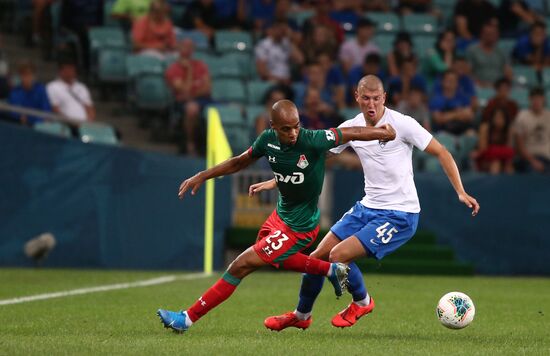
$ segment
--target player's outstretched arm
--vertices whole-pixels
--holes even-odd
[[[377,127],[370,127],[372,126],[364,127],[350,127],[340,128],[342,135],[343,143],[354,140],[367,141],[374,140],[378,140],[386,142],[390,141],[395,139],[396,135],[395,131],[391,125],[387,124]]]
[[[276,188],[276,182],[274,178],[273,179],[266,181],[265,181],[258,183],[252,184],[249,188],[249,196],[252,196],[262,191],[266,190],[270,190]]]
[[[235,156],[215,166],[200,172],[182,182],[179,188],[178,197],[182,199],[187,191],[191,189],[191,194],[194,195],[198,189],[206,180],[217,177],[231,174],[239,171],[247,167],[258,159],[251,156],[248,151],[247,151],[238,156]]]
[[[445,173],[449,179],[458,196],[458,199],[467,206],[472,209],[472,216],[476,216],[480,208],[480,206],[476,199],[466,193],[462,184],[458,168],[452,156],[447,149],[434,138],[433,137],[425,150],[425,152],[437,157]]]

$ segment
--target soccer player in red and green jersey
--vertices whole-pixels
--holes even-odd
[[[176,312],[160,309],[156,311],[165,327],[181,332],[186,330],[209,311],[230,297],[242,279],[260,267],[267,265],[310,274],[327,276],[334,286],[337,296],[341,295],[346,283],[347,273],[347,266],[339,263],[331,263],[307,256],[299,252],[313,243],[319,231],[319,218],[318,199],[323,185],[325,166],[325,154],[330,149],[352,140],[378,140],[385,142],[395,139],[395,132],[390,124],[379,128],[371,127],[350,127],[341,129],[309,130],[301,128],[297,108],[291,101],[281,100],[274,104],[271,113],[271,129],[264,131],[247,151],[207,170],[200,172],[182,183],[179,192],[179,197],[183,198],[188,190],[193,196],[199,187],[208,179],[237,172],[247,167],[261,157],[266,156],[273,171],[280,194],[276,209],[266,221],[259,231],[256,243],[245,251],[234,260],[222,277],[187,310]]]

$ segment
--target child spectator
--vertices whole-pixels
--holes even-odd
[[[512,124],[512,119],[508,112],[501,108],[497,108],[492,114],[488,121],[484,122],[480,125],[478,139],[478,149],[471,154],[477,161],[478,166],[481,171],[487,171],[493,174],[499,174],[503,171],[510,174],[514,172],[513,161],[515,152],[512,146],[513,137],[511,128]]]

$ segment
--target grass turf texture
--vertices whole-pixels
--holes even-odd
[[[305,331],[292,328],[279,333],[268,331],[262,324],[266,316],[282,313],[294,309],[300,281],[299,273],[276,273],[258,272],[246,278],[231,298],[194,325],[183,335],[173,333],[163,328],[154,312],[160,307],[175,310],[192,304],[219,276],[190,280],[185,280],[154,286],[104,292],[4,306],[0,306],[0,354],[13,355],[26,354],[159,354],[228,355],[333,354],[349,355],[370,354],[461,354],[465,355],[510,354],[550,354],[550,279],[532,278],[448,277],[379,275],[366,275],[367,286],[378,304],[373,313],[363,318],[353,328],[337,329],[330,326],[330,318],[349,303],[349,295],[336,301],[328,282],[317,302],[311,327]],[[171,273],[104,271],[0,269],[0,300],[35,294],[147,279]],[[464,292],[471,296],[476,306],[476,316],[472,325],[462,330],[449,330],[440,325],[435,316],[435,305],[443,294],[455,290]]]

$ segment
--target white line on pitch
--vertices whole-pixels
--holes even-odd
[[[30,302],[70,296],[94,293],[107,291],[140,287],[144,287],[174,282],[177,280],[191,280],[209,277],[209,274],[201,273],[195,273],[197,274],[180,275],[182,276],[170,275],[164,276],[151,279],[125,283],[114,284],[92,287],[49,293],[27,296],[10,299],[0,300],[0,306]]]

